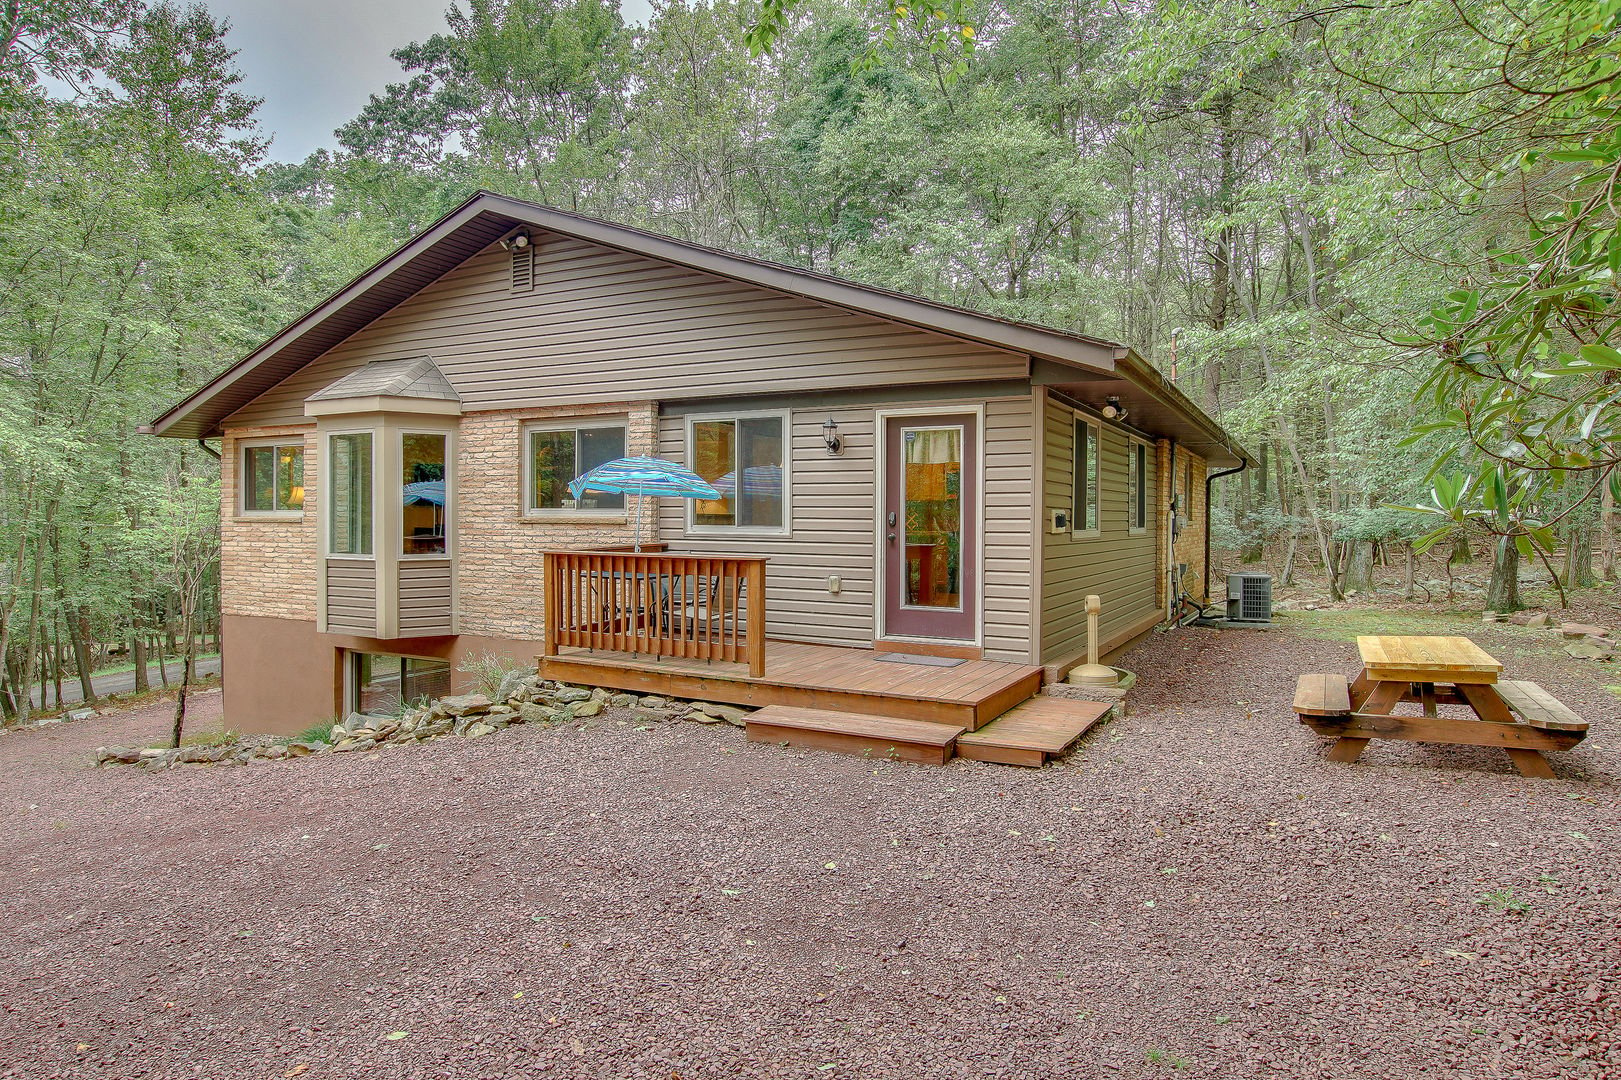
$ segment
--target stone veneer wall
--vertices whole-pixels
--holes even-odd
[[[641,513],[643,542],[658,539],[652,500],[628,499],[626,521],[614,522],[525,517],[523,490],[524,424],[534,421],[607,416],[627,417],[627,455],[656,454],[656,404],[647,401],[586,407],[536,408],[469,413],[462,418],[458,439],[456,484],[456,583],[460,633],[541,640],[543,633],[542,555],[547,549],[632,543],[636,531],[631,514]]]
[[[1183,587],[1187,594],[1197,600],[1201,600],[1204,593],[1203,575],[1205,570],[1204,540],[1207,511],[1205,485],[1206,461],[1179,446],[1176,454],[1175,489],[1179,496],[1186,491],[1186,479],[1190,469],[1192,473],[1192,504],[1183,510],[1187,523],[1176,539],[1173,550],[1176,562],[1188,564],[1188,571],[1183,578]],[[1220,599],[1213,590],[1211,599]]]
[[[231,429],[224,433],[221,448],[221,554],[222,610],[225,615],[263,616],[315,621],[318,560],[318,540],[314,509],[318,504],[318,443],[313,425]],[[305,505],[311,509],[300,518],[245,516],[239,513],[238,469],[243,441],[286,436],[303,437],[305,470]]]

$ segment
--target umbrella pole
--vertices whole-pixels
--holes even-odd
[[[640,541],[641,525],[641,516],[643,509],[643,501],[646,497],[643,493],[643,485],[638,485],[635,526],[635,552],[639,554],[641,551]]]

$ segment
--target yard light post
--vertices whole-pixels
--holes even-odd
[[[1102,686],[1116,686],[1119,680],[1118,673],[1112,668],[1099,663],[1099,617],[1101,610],[1101,598],[1095,594],[1088,594],[1084,600],[1087,617],[1087,663],[1074,669],[1069,673],[1068,680],[1075,684]]]

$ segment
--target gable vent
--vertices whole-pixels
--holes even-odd
[[[534,283],[534,248],[532,243],[526,243],[521,246],[514,244],[509,249],[511,265],[510,291],[515,294],[532,292]]]

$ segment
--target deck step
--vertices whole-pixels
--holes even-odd
[[[782,705],[770,705],[749,715],[745,723],[748,741],[781,743],[875,758],[890,758],[942,766],[952,755],[955,742],[968,729],[943,723],[829,711]]]
[[[1110,711],[1111,705],[1100,702],[1044,696],[1036,696],[1017,706],[978,730],[958,736],[956,749],[959,756],[975,760],[1036,767],[1065,752]]]

